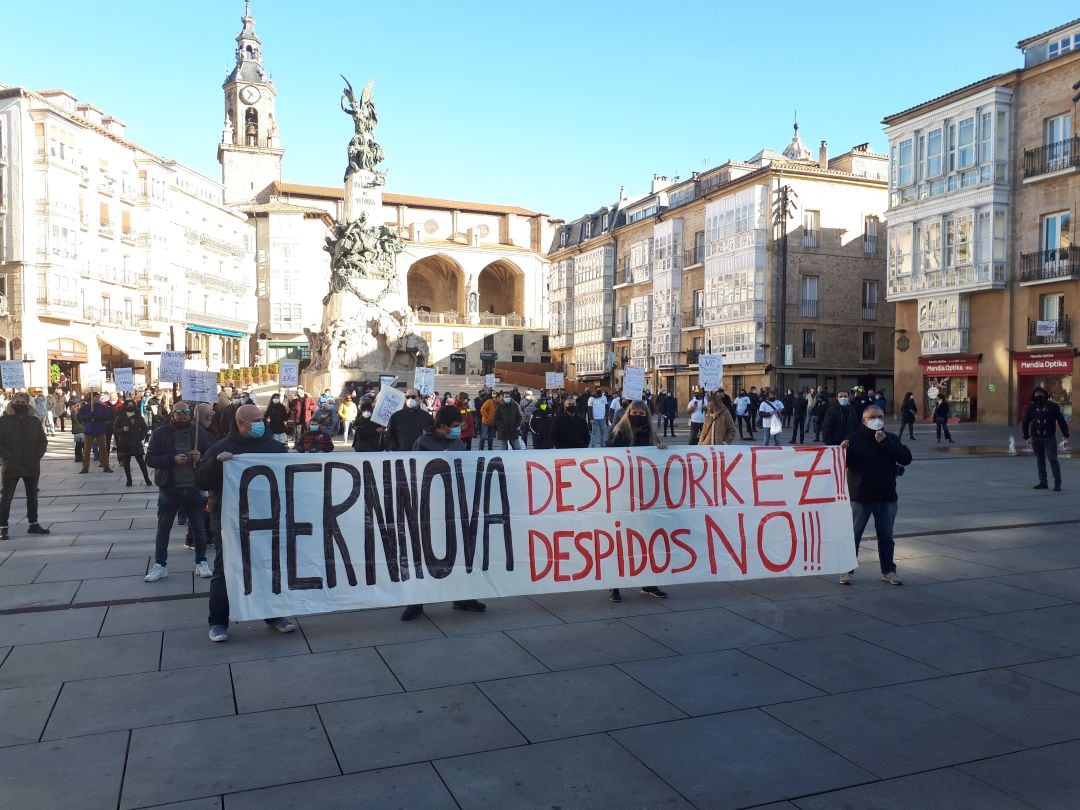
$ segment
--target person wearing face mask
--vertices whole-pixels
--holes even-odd
[[[842,390],[837,392],[837,401],[829,407],[822,421],[822,435],[825,445],[839,446],[850,434],[854,433],[859,424],[859,416],[856,412],[851,402],[848,391]]]
[[[495,396],[483,390],[480,395],[481,403],[478,407],[480,418],[480,437],[479,450],[492,450],[495,436],[494,415],[498,403]]]
[[[656,433],[647,406],[643,401],[635,400],[628,405],[619,421],[614,425],[607,443],[607,447],[655,447],[666,450],[666,445]],[[668,594],[655,586],[646,586],[641,588],[641,594],[660,599],[667,598]],[[609,591],[609,601],[621,602],[621,590],[616,588]]]
[[[750,441],[754,440],[754,419],[751,410],[751,401],[745,390],[740,390],[739,394],[734,401],[735,407],[735,413],[740,439],[749,438]],[[748,435],[744,437],[744,426]]]
[[[317,408],[317,401],[312,397],[308,396],[303,388],[299,387],[295,396],[290,403],[290,417],[294,424],[296,442],[301,437],[306,429],[307,425]]]
[[[78,411],[78,417],[83,427],[84,437],[83,464],[80,474],[88,474],[93,447],[97,447],[99,460],[104,472],[111,473],[112,469],[109,465],[109,445],[106,438],[115,416],[108,404],[108,396],[102,395],[95,402],[92,394]]]
[[[607,420],[609,401],[602,389],[598,387],[587,400],[587,407],[591,416],[592,434],[592,446],[599,447],[605,446],[608,436],[609,428]]]
[[[560,411],[553,420],[551,436],[551,447],[555,449],[568,449],[585,448],[590,445],[591,437],[591,430],[587,419],[579,413],[577,400],[572,396],[567,396],[564,400]]]
[[[852,508],[856,554],[864,531],[871,515],[874,521],[882,581],[898,586],[903,584],[897,574],[894,559],[894,527],[898,503],[896,487],[897,470],[912,463],[912,454],[896,435],[885,431],[884,413],[879,406],[869,405],[863,412],[860,426],[839,445],[846,450],[847,466],[847,480]],[[840,584],[850,585],[854,574],[854,569],[841,575]]]
[[[158,520],[155,542],[155,563],[144,578],[146,582],[154,582],[169,576],[167,565],[170,530],[178,512],[183,512],[192,531],[195,551],[195,576],[209,578],[211,573],[206,560],[207,537],[203,515],[206,501],[195,480],[195,467],[211,445],[209,434],[193,423],[193,407],[188,403],[179,400],[174,406],[169,423],[153,433],[146,455],[146,463],[155,469],[155,482],[159,488],[157,515]]]
[[[905,426],[908,430],[910,440],[916,440],[913,431],[919,408],[913,393],[909,391],[906,394],[900,408],[900,435],[902,439]]]
[[[531,432],[530,427],[531,420],[535,414],[538,404],[531,390],[527,390],[524,395],[519,404],[522,420],[520,428],[520,439],[524,449],[528,449],[528,440]]]
[[[19,391],[13,395],[0,417],[0,477],[2,484],[0,491],[0,542],[9,538],[8,523],[11,505],[19,480],[23,482],[27,508],[28,533],[46,535],[51,532],[38,523],[38,483],[40,475],[40,461],[46,451],[48,442],[40,420],[31,410],[29,395]]]
[[[1068,447],[1070,434],[1068,425],[1058,405],[1051,400],[1045,387],[1037,386],[1033,392],[1032,401],[1025,411],[1022,424],[1024,438],[1034,451],[1035,455],[1039,480],[1034,489],[1048,489],[1046,462],[1048,458],[1054,481],[1054,492],[1061,492],[1061,470],[1057,455],[1056,429],[1060,426],[1065,446]]]
[[[420,408],[420,396],[416,388],[407,388],[406,393],[406,399],[405,408],[393,414],[387,425],[383,441],[384,449],[389,451],[404,452],[410,451],[418,438],[425,432],[431,429],[434,423],[433,416]]]
[[[534,449],[552,449],[552,436],[554,425],[554,416],[551,405],[546,399],[541,399],[529,423],[529,429],[533,439]]]
[[[148,433],[148,426],[138,410],[134,399],[125,399],[113,424],[113,433],[115,437],[116,455],[125,473],[127,487],[132,487],[131,460],[134,458],[142,474],[145,485],[151,485],[144,455],[144,442]]]
[[[352,445],[355,452],[377,452],[381,451],[382,438],[384,429],[372,421],[373,405],[372,400],[364,399],[359,406],[359,416],[354,425],[354,434]]]
[[[825,417],[829,408],[829,395],[823,388],[819,387],[810,408],[810,414],[811,422],[814,433],[813,441],[817,442],[821,441],[821,433]]]
[[[318,421],[312,420],[309,424],[307,429],[296,444],[295,449],[297,453],[314,453],[323,452],[330,453],[334,451],[334,445],[330,434],[325,430],[321,429]]]
[[[350,431],[351,428],[356,419],[358,409],[356,404],[351,397],[345,396],[338,407],[337,412],[343,436],[343,443],[348,444]]]
[[[243,405],[235,413],[234,422],[226,436],[210,446],[196,470],[196,484],[210,494],[211,533],[217,548],[210,587],[208,624],[210,641],[221,644],[229,639],[229,600],[224,576],[223,545],[221,541],[221,508],[224,465],[237,456],[246,453],[286,453],[285,446],[268,434],[262,411],[255,405]],[[282,633],[293,633],[297,626],[291,619],[284,617],[272,617],[264,620],[267,627]]]
[[[411,449],[415,452],[445,452],[466,450],[461,438],[462,426],[461,412],[453,405],[447,405],[440,408],[434,419],[433,426],[417,439]],[[473,612],[485,612],[486,604],[474,599],[453,601],[453,609]],[[424,604],[414,604],[406,606],[400,617],[402,621],[412,621],[424,613]]]
[[[464,444],[466,450],[472,450],[472,442],[476,435],[476,426],[475,413],[470,405],[469,398],[465,392],[460,392],[455,402],[450,400],[447,404],[456,406],[461,414],[462,422],[462,426],[461,439]]]
[[[316,424],[319,430],[331,439],[337,434],[340,422],[336,409],[335,403],[331,400],[320,405],[315,414],[309,422],[309,429],[312,424]]]
[[[273,438],[285,445],[287,444],[287,424],[289,417],[288,411],[281,401],[280,393],[274,393],[271,397],[270,403],[266,409],[264,418],[268,430]]]
[[[494,425],[497,438],[500,442],[503,450],[511,449],[518,450],[524,449],[521,443],[520,432],[523,418],[520,407],[514,400],[510,393],[504,393],[495,411],[494,418]]]
[[[933,419],[936,429],[937,442],[940,444],[943,432],[946,440],[950,443],[954,443],[948,427],[949,413],[949,404],[947,399],[940,394],[933,415]]]
[[[783,409],[783,403],[778,399],[775,390],[771,390],[766,393],[759,406],[760,421],[765,438],[764,446],[780,446],[780,440],[783,423],[782,417]]]

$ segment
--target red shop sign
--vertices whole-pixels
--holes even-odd
[[[959,355],[948,357],[919,357],[919,363],[923,367],[924,376],[977,376],[979,371],[979,355]]]
[[[1035,352],[1016,355],[1017,369],[1018,375],[1067,374],[1072,374],[1074,353],[1070,350],[1058,352]]]

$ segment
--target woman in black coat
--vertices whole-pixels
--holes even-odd
[[[934,412],[934,422],[936,426],[937,440],[940,443],[943,431],[947,442],[954,443],[948,428],[949,410],[949,403],[944,397],[940,397]]]
[[[126,487],[132,487],[131,460],[135,459],[142,473],[145,485],[151,485],[144,454],[144,443],[149,432],[147,424],[138,411],[137,405],[133,399],[125,399],[119,408],[112,427],[117,457],[126,474]]]
[[[905,426],[907,427],[910,439],[915,440],[913,429],[918,413],[918,406],[914,396],[913,392],[907,392],[901,405],[900,410],[900,437],[902,438]]]
[[[352,446],[356,452],[378,452],[381,448],[381,444],[383,429],[371,420],[373,405],[370,400],[364,400],[360,403],[358,417],[353,426],[354,432]]]
[[[564,400],[562,411],[555,417],[551,432],[551,446],[555,449],[572,449],[589,447],[591,439],[591,430],[589,424],[578,412],[578,404],[576,399],[571,396]]]

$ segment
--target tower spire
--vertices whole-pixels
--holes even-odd
[[[242,28],[236,39],[237,46],[235,53],[236,64],[227,81],[265,82],[269,80],[263,64],[261,49],[261,40],[255,30],[255,19],[251,13],[251,0],[245,0],[245,8],[243,17],[241,18]]]

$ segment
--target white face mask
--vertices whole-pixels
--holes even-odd
[[[419,402],[414,398],[408,398],[406,401],[406,407],[415,409],[419,406]]]
[[[866,423],[868,428],[875,431],[882,430],[885,424],[884,419],[880,418],[870,418]]]
[[[362,413],[362,417],[365,418],[370,418],[373,412],[369,411],[363,411]]]
[[[845,406],[849,404],[849,398],[847,397],[839,397],[838,400],[838,404],[842,406]]]

